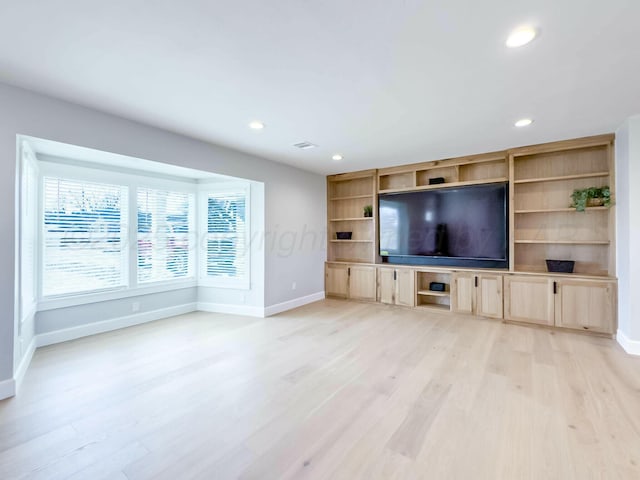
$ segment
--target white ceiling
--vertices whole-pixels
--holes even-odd
[[[238,0],[229,2],[206,0],[159,1],[123,0],[0,0],[0,80],[195,137],[324,174],[407,163],[496,150],[503,148],[614,131],[629,116],[640,112],[640,0],[423,0]],[[510,29],[526,22],[537,26],[542,34],[531,44],[517,50],[503,46]],[[531,127],[516,130],[512,122],[528,115],[536,120]],[[290,145],[307,139],[320,147],[302,152]],[[261,119],[268,127],[258,133],[247,128],[248,121]],[[331,161],[332,154],[340,152],[346,157],[341,162]]]

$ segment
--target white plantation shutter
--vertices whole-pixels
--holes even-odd
[[[249,276],[248,269],[249,265],[248,252],[248,188],[240,188],[232,191],[209,192],[206,196],[207,217],[206,222],[205,269],[206,277],[220,279],[223,286],[226,280],[234,280],[238,282],[248,282]]]
[[[193,194],[146,188],[139,188],[137,194],[137,276],[140,283],[160,281],[189,277],[193,270],[190,259],[192,246],[191,241],[192,226]]]
[[[45,297],[49,296],[80,293],[125,286],[127,282],[126,269],[127,265],[126,248],[122,243],[126,241],[127,209],[127,188],[123,186],[72,180],[53,177],[43,177],[44,214],[43,219],[43,266],[42,293]]]

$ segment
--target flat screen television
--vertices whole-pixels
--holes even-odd
[[[443,188],[413,192],[382,194],[378,197],[380,254],[388,263],[426,265],[461,266],[487,268],[508,268],[508,247],[507,182],[459,187]]]

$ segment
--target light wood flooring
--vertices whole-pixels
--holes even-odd
[[[207,313],[193,313],[41,349],[36,353],[18,397],[0,402],[0,479],[260,479],[563,479],[640,479],[640,358],[629,357],[613,340],[506,324],[498,321],[328,299],[266,320]]]

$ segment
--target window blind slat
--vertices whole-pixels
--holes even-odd
[[[125,237],[127,218],[127,188],[122,186],[70,180],[52,177],[44,177],[43,183],[44,217],[43,264],[43,278],[42,282],[43,296],[47,296],[86,292],[122,286],[126,281],[125,269],[126,265],[122,242]]]
[[[146,188],[139,188],[137,195],[138,224],[137,231],[138,282],[143,283],[189,277],[192,271],[192,267],[190,263],[191,235],[193,229],[191,223],[191,210],[193,202],[193,195],[188,193],[176,192]]]
[[[247,274],[246,209],[246,191],[235,191],[233,192],[216,192],[207,194],[207,230],[206,253],[206,275],[212,277],[245,278]]]

